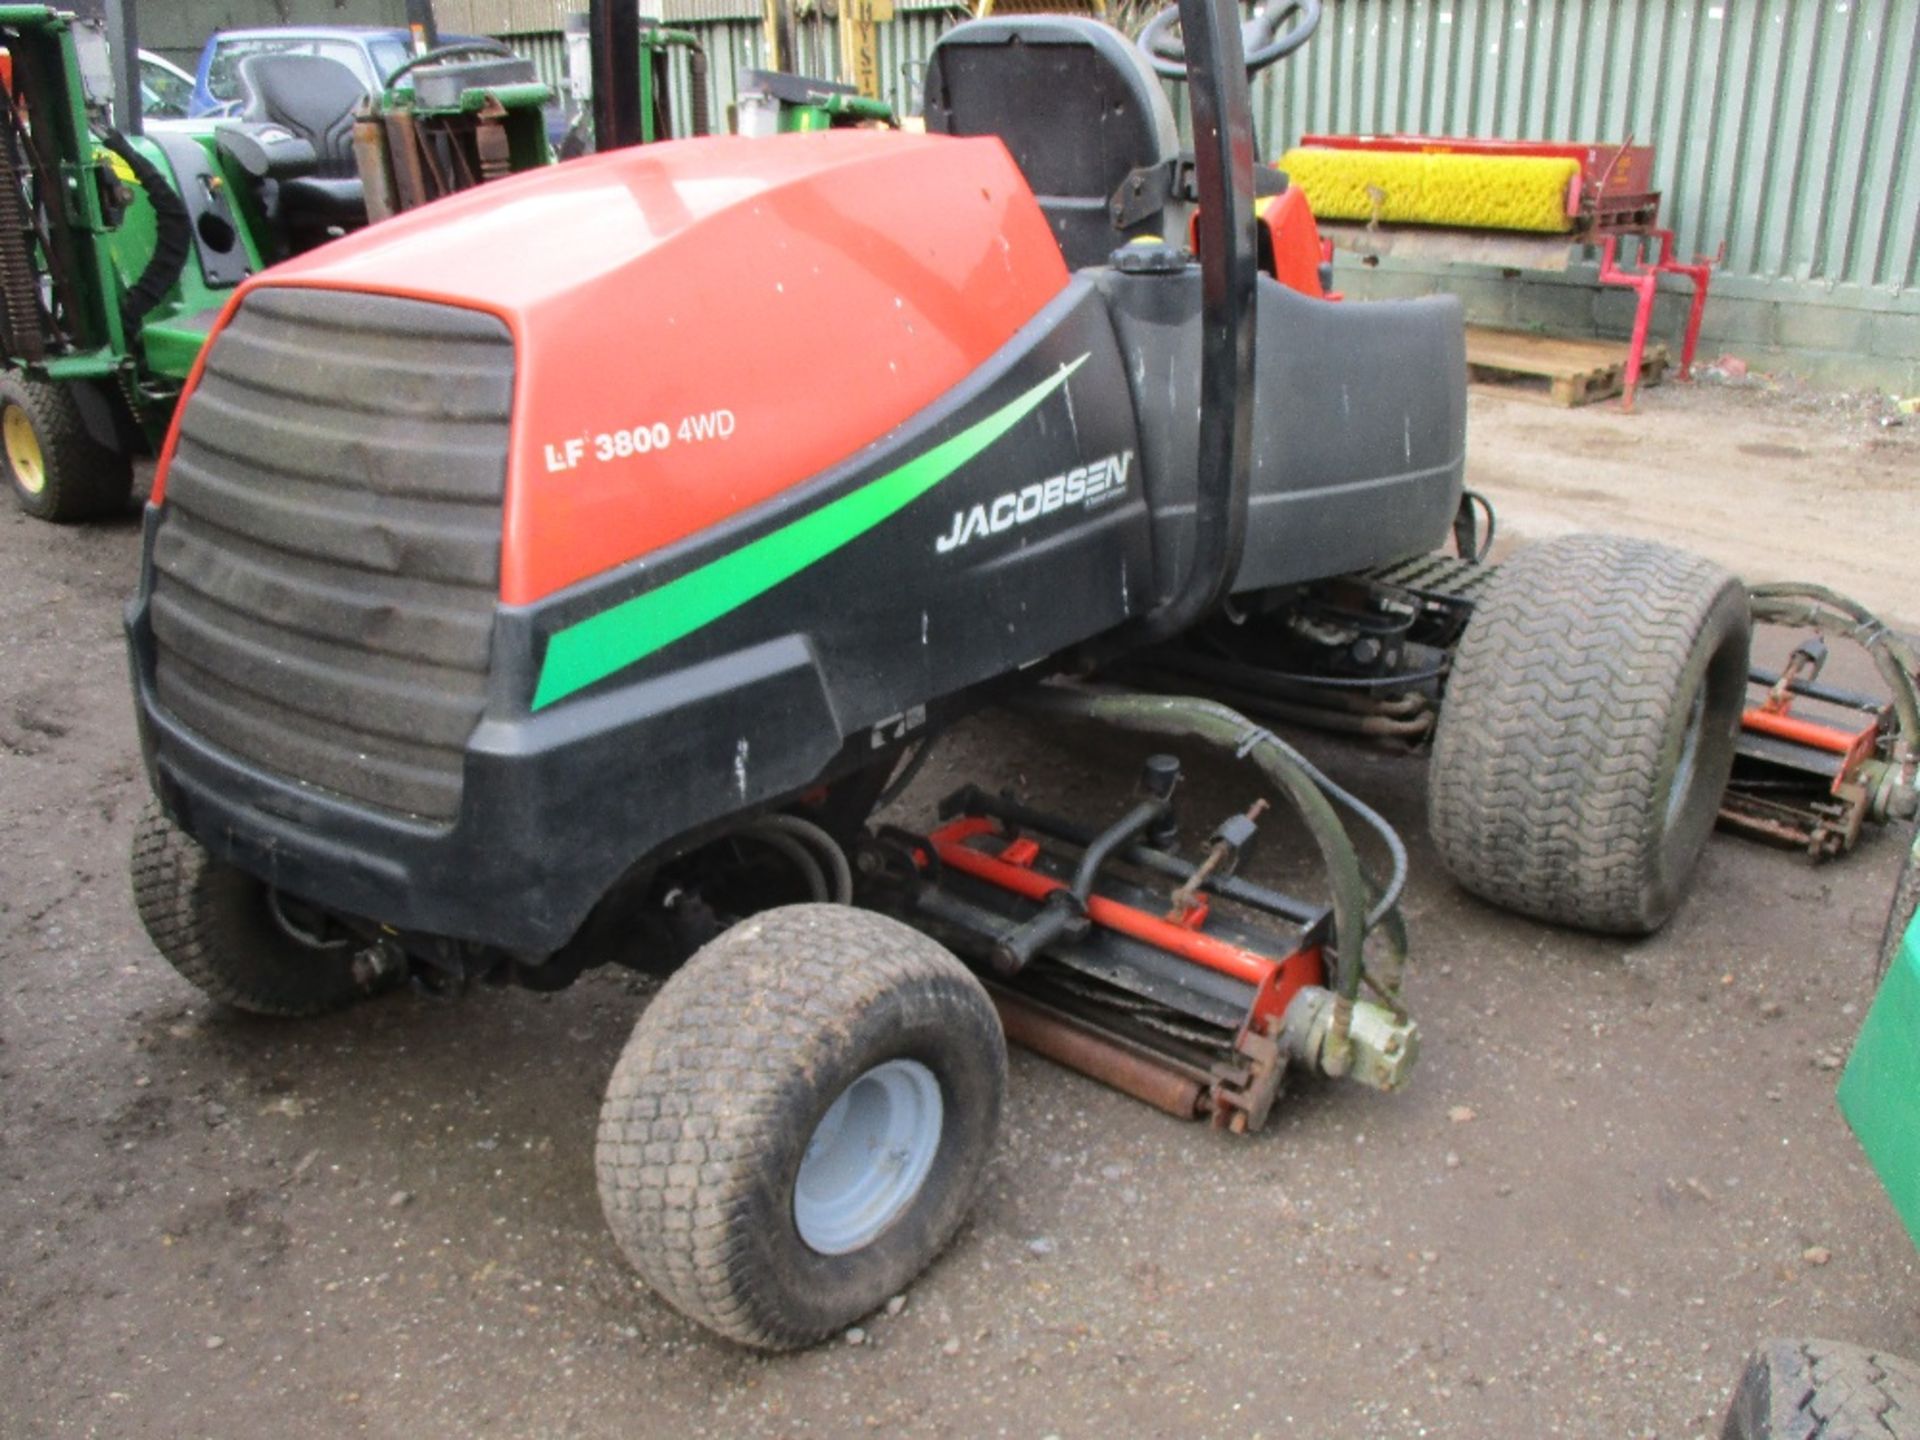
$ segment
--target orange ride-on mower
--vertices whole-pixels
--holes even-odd
[[[184,398],[147,514],[142,584],[127,616],[143,745],[155,799],[132,856],[137,907],[159,951],[218,1002],[273,1015],[316,1015],[396,983],[503,979],[551,989],[604,962],[672,972],[613,1072],[599,1123],[599,1190],[619,1245],[661,1297],[729,1338],[770,1349],[813,1343],[885,1301],[931,1261],[966,1215],[997,1129],[1008,1035],[1181,1115],[1258,1128],[1291,1066],[1393,1089],[1408,1076],[1418,1038],[1398,996],[1405,849],[1373,812],[1227,705],[1083,683],[1130,654],[1230,624],[1271,644],[1315,647],[1329,674],[1368,658],[1370,572],[1446,545],[1461,514],[1466,385],[1460,310],[1452,298],[1354,305],[1326,299],[1306,207],[1257,193],[1246,75],[1306,40],[1319,5],[1284,5],[1241,30],[1233,0],[1181,0],[1195,154],[1186,157],[1148,59],[1099,22],[1033,15],[959,25],[930,59],[926,135],[868,131],[689,140],[594,156],[433,204],[249,280],[222,316]],[[1464,626],[1435,598],[1425,620],[1460,660],[1435,762],[1448,853],[1468,885],[1535,913],[1626,932],[1657,926],[1677,901],[1725,785],[1746,670],[1747,605],[1729,576],[1657,546],[1589,539],[1501,571]],[[930,834],[870,827],[900,768],[955,716],[998,700],[1223,747],[1258,767],[1243,810],[1183,828],[1176,763],[1144,752],[1137,793],[1118,818],[1051,817],[963,788]],[[1270,802],[1306,830],[1327,862],[1327,895],[1301,901],[1236,873]],[[1350,826],[1388,862],[1363,866]]]

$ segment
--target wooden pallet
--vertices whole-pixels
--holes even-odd
[[[1623,343],[1565,338],[1468,326],[1466,332],[1466,354],[1471,377],[1475,382],[1498,381],[1501,393],[1530,394],[1547,402],[1566,407],[1588,404],[1618,396],[1625,388],[1628,347]],[[1649,341],[1645,349],[1639,381],[1641,387],[1659,384],[1670,362],[1666,345]]]

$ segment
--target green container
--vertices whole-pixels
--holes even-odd
[[[1875,1168],[1911,1238],[1920,1246],[1920,915],[1909,924],[1859,1034],[1838,1090],[1839,1105]]]

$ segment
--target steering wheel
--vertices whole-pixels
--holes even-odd
[[[382,83],[383,90],[391,92],[399,79],[418,67],[436,63],[461,55],[476,54],[515,58],[517,53],[501,42],[490,40],[476,40],[439,46],[411,58],[386,75]]]
[[[1242,24],[1242,40],[1247,74],[1255,74],[1296,51],[1315,33],[1322,16],[1322,0],[1267,0],[1265,6]],[[1155,16],[1140,33],[1136,42],[1156,73],[1167,79],[1186,80],[1183,43],[1172,33],[1179,20],[1178,5],[1170,5]],[[1296,13],[1300,17],[1282,32],[1281,24]]]

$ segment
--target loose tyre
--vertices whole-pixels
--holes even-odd
[[[668,982],[638,1023],[609,1083],[599,1125],[596,1166],[603,1208],[620,1247],[648,1284],[681,1313],[733,1340],[765,1350],[805,1347],[855,1322],[905,1287],[948,1243],[970,1208],[996,1133],[1005,1082],[1005,1045],[995,1011],[980,982],[936,942],[891,919],[842,906],[809,903],[772,910],[740,923],[704,948]]]
[[[220,1004],[260,1015],[304,1018],[343,1008],[367,992],[355,978],[350,941],[322,934],[324,922],[273,895],[263,882],[215,859],[168,820],[155,801],[149,800],[134,833],[131,871],[136,910],[154,946],[182,976]]]
[[[1575,536],[1529,547],[1501,568],[1478,605],[1456,652],[1435,740],[1429,795],[1430,829],[1446,866],[1466,888],[1504,907],[1546,920],[1613,934],[1648,934],[1665,922],[1681,899],[1713,824],[1730,771],[1746,685],[1751,621],[1744,589],[1734,577],[1704,559],[1661,545],[1618,537]]]
[[[98,443],[89,432],[79,411],[71,385],[43,384],[8,372],[0,374],[0,468],[4,468],[16,499],[30,516],[58,523],[72,523],[114,514],[126,508],[132,489],[132,467],[129,455]]]
[[[1751,1355],[1725,1419],[1721,1440],[1920,1440],[1920,1366],[1855,1346],[1820,1340],[1773,1340]]]

